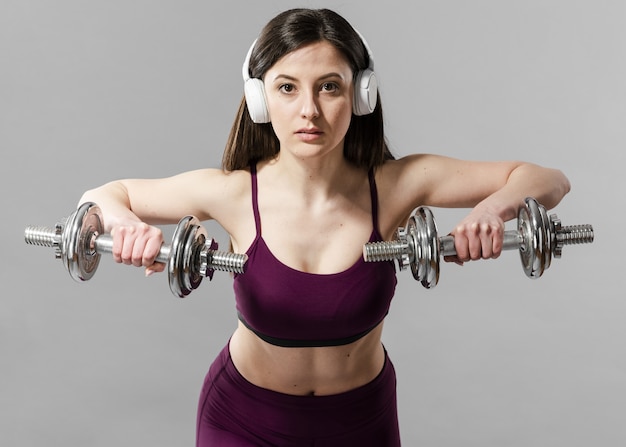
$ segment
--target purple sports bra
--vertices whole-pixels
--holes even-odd
[[[261,235],[261,221],[258,206],[258,194],[256,165],[251,165],[251,172],[253,209],[256,226],[256,238],[246,253],[248,257],[246,273],[234,276],[234,287],[237,311],[240,321],[262,339],[271,344],[286,347],[313,347],[345,345],[357,340],[367,334],[382,321],[388,312],[397,282],[394,262],[379,262],[367,263],[361,258],[347,270],[332,274],[313,274],[296,270],[282,263],[272,254]],[[373,230],[369,242],[382,240],[379,232],[377,215],[378,201],[373,171],[369,175],[372,209]]]

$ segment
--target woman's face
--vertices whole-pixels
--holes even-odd
[[[281,145],[281,152],[287,150],[301,158],[320,156],[337,149],[343,154],[343,141],[349,126],[352,114],[353,82],[353,73],[348,63],[340,52],[326,40],[307,45],[282,57],[265,73],[264,82],[267,102],[273,128]]]

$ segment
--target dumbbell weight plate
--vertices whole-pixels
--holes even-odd
[[[59,249],[61,258],[72,278],[77,281],[87,281],[93,276],[98,266],[101,256],[95,250],[93,244],[95,237],[104,232],[104,227],[102,215],[99,207],[91,202],[85,202],[76,211],[69,216],[63,228],[62,245]]]
[[[525,206],[520,208],[518,215],[518,231],[522,236],[522,245],[520,248],[520,257],[525,274],[532,279],[539,278],[550,265],[551,261],[551,251],[552,246],[550,224],[545,208],[532,198],[527,198],[525,201]]]
[[[542,256],[542,266],[541,275],[550,267],[553,253],[553,249],[555,242],[553,239],[557,236],[553,233],[551,221],[545,208],[533,199],[530,199],[539,210],[541,214],[542,231],[544,236],[542,248],[541,252]]]
[[[199,220],[192,216],[185,216],[179,223],[176,228],[172,239],[170,256],[167,264],[168,278],[170,289],[173,294],[182,298],[188,295],[199,286],[203,278],[195,266],[194,260],[198,261],[199,251],[206,241],[207,236],[206,231],[200,224]]]
[[[440,272],[440,248],[437,227],[433,214],[428,207],[419,207],[416,211],[409,219],[407,226],[407,232],[409,239],[409,243],[414,246],[415,259],[412,260],[411,265],[412,274],[416,280],[420,281],[425,288],[430,289],[438,284]]]

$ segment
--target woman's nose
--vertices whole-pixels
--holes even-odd
[[[301,117],[309,119],[319,117],[319,109],[316,96],[312,93],[307,93],[302,95]]]

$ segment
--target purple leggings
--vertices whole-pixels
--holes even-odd
[[[274,447],[278,446],[317,447],[399,447],[400,443],[396,403],[396,384],[395,371],[391,362],[387,357],[382,371],[372,382],[348,392],[327,396],[295,396],[264,389],[249,382],[237,371],[231,359],[228,344],[212,364],[208,373],[200,396],[197,426],[197,447]]]

